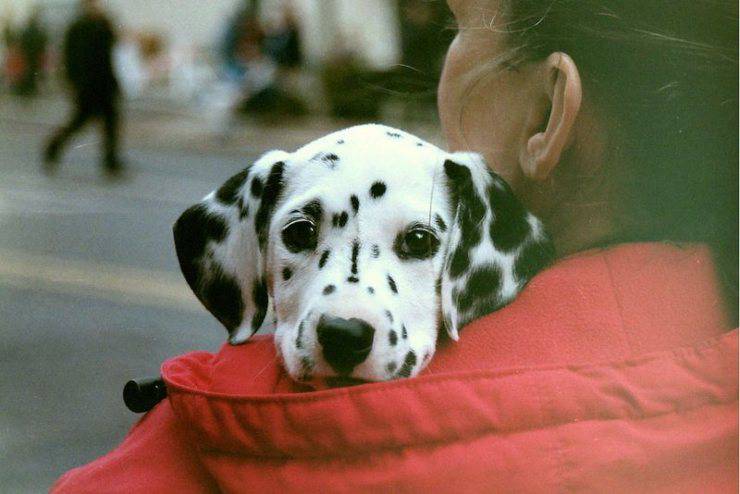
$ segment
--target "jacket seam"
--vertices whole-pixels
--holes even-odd
[[[323,390],[310,393],[287,393],[276,396],[246,395],[233,395],[192,388],[172,381],[163,373],[167,386],[172,391],[201,396],[217,401],[252,402],[256,404],[309,402],[329,400],[347,396],[359,396],[384,392],[394,388],[416,388],[449,381],[460,380],[470,381],[486,379],[496,379],[532,373],[536,374],[558,370],[574,372],[605,367],[615,370],[645,365],[664,359],[685,358],[686,354],[704,354],[699,358],[706,359],[706,353],[721,353],[725,350],[721,344],[724,334],[710,339],[710,346],[699,345],[657,352],[629,359],[620,359],[609,362],[569,366],[555,365],[550,366],[513,368],[505,371],[496,371],[484,370],[453,372],[446,375],[435,375],[418,377],[411,380],[394,381],[385,383],[374,383],[365,389],[351,388],[342,388],[330,390]]]

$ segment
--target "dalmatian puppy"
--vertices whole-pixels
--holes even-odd
[[[401,130],[373,124],[353,127],[325,136],[291,153],[270,151],[183,213],[174,226],[175,247],[184,276],[200,301],[228,330],[230,344],[241,344],[261,328],[274,324],[275,343],[289,375],[298,382],[326,377],[351,381],[380,381],[415,376],[428,364],[435,351],[438,333],[443,328],[455,341],[462,326],[509,303],[537,272],[551,261],[554,249],[540,221],[522,207],[508,186],[477,154],[446,152]]]

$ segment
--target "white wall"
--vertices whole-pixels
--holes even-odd
[[[16,21],[24,19],[29,13],[31,8],[35,2],[28,0],[3,0],[0,4],[0,19],[5,20],[4,18],[8,16],[12,17]]]
[[[400,60],[400,35],[394,2],[390,0],[341,0],[338,6],[340,31],[345,41],[352,43],[360,50],[367,62],[378,68],[387,68]]]
[[[386,68],[398,61],[400,45],[394,0],[293,0],[301,25],[305,52],[309,63],[321,62],[342,47],[349,49],[373,68]],[[162,34],[170,44],[190,44],[200,47],[211,47],[218,43],[227,20],[231,17],[243,0],[101,0],[101,5],[110,12],[120,32],[145,30]],[[0,17],[11,11],[17,20],[23,20],[34,5],[40,5],[60,15],[75,11],[76,0],[0,0]],[[261,0],[266,13],[279,7],[284,0]]]
[[[295,0],[295,5],[302,15],[305,48],[310,61],[316,62],[323,60],[342,49],[346,49],[358,56],[371,68],[384,69],[398,62],[400,55],[400,36],[394,0]],[[262,0],[266,3],[270,0]],[[277,2],[282,0],[271,0]]]
[[[104,0],[101,4],[105,6],[117,23],[120,30],[146,30],[155,32],[164,36],[168,43],[179,44],[185,43],[200,46],[213,46],[218,43],[224,26],[241,2],[237,0]]]

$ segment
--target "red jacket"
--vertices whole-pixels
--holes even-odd
[[[729,331],[707,249],[636,243],[582,254],[562,261],[536,277],[513,304],[466,327],[457,343],[445,341],[429,367],[419,378],[312,392],[289,381],[277,361],[271,337],[261,337],[241,346],[224,346],[217,355],[199,351],[167,361],[161,368],[170,395],[137,423],[123,443],[109,454],[60,478],[51,490],[58,493],[113,492],[199,493],[204,492],[486,492],[587,491],[610,492],[738,492],[738,331]]]

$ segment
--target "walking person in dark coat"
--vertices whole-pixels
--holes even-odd
[[[38,83],[41,76],[43,77],[44,63],[47,41],[47,36],[45,28],[41,20],[41,14],[40,9],[36,8],[29,19],[27,24],[21,32],[19,38],[19,46],[24,59],[24,71],[15,92],[23,96],[35,96],[38,91]]]
[[[103,165],[106,172],[114,175],[120,173],[121,167],[117,152],[119,121],[119,88],[112,62],[112,52],[115,42],[115,36],[111,24],[95,0],[81,0],[81,14],[68,28],[64,42],[64,63],[65,75],[71,87],[75,106],[70,121],[53,135],[47,145],[45,152],[45,171],[52,172],[59,159],[62,148],[66,141],[91,118],[102,118],[104,134],[104,156]]]

